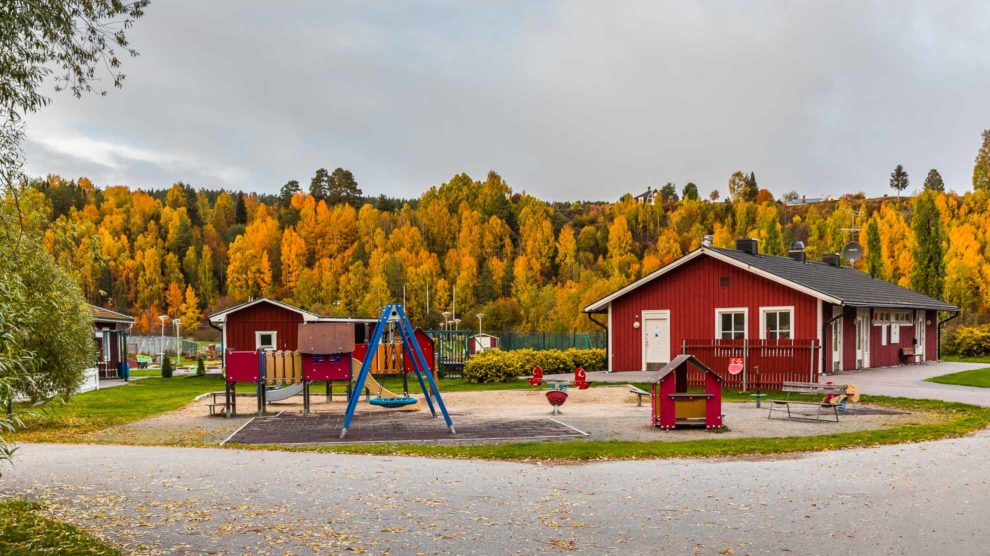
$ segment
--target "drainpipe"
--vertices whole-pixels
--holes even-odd
[[[829,330],[831,324],[845,316],[846,312],[844,307],[842,311],[839,315],[834,316],[823,324],[822,335],[823,342],[821,348],[822,349],[820,374],[824,374],[828,355],[834,347],[830,345],[830,349],[825,351],[825,340],[830,337]]]
[[[604,330],[606,334],[606,341],[605,345],[606,355],[605,353],[606,368],[608,367],[609,355],[608,348],[609,344],[608,339],[609,330],[608,329],[607,324],[597,321],[594,317],[594,313],[587,313],[589,320]]]
[[[941,333],[942,325],[960,316],[961,312],[956,312],[950,317],[940,321],[938,321],[936,335],[936,360],[941,362]]]

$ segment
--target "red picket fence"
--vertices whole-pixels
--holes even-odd
[[[780,390],[784,381],[818,382],[820,347],[816,340],[739,340],[707,339],[703,340],[683,340],[681,348],[681,354],[691,354],[724,378],[724,387],[743,390]],[[744,370],[736,375],[729,375],[728,367],[732,358],[743,358]],[[689,387],[703,387],[703,379],[689,374]]]

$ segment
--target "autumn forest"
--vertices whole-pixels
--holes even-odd
[[[478,181],[462,174],[426,191],[418,200],[363,196],[352,173],[339,169],[332,173],[320,169],[305,189],[292,180],[276,195],[200,189],[179,183],[163,190],[141,191],[118,185],[98,188],[86,178],[70,180],[55,176],[32,181],[20,201],[42,215],[45,244],[60,264],[75,271],[90,302],[134,314],[138,331],[151,331],[163,311],[187,324],[202,323],[209,312],[258,296],[270,296],[330,316],[372,316],[389,300],[406,298],[409,316],[421,326],[436,326],[454,302],[459,316],[484,312],[486,329],[525,332],[595,330],[580,308],[611,291],[696,249],[708,233],[716,246],[732,246],[737,237],[759,238],[761,252],[783,255],[792,239],[806,242],[809,259],[837,251],[852,238],[864,245],[865,255],[855,266],[884,279],[938,296],[963,308],[963,322],[977,322],[990,311],[990,193],[980,182],[974,191],[957,195],[929,178],[917,196],[868,198],[860,194],[802,203],[793,192],[779,201],[750,174],[738,172],[729,178],[727,199],[699,199],[695,185],[660,187],[650,203],[627,194],[616,202],[549,203],[512,189],[495,171]]]

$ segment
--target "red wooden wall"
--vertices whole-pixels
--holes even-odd
[[[817,299],[744,270],[706,256],[697,259],[613,301],[611,329],[612,351],[612,369],[617,371],[640,370],[642,366],[642,329],[633,328],[633,322],[640,322],[641,310],[670,310],[671,358],[679,353],[682,339],[712,339],[715,333],[715,308],[748,307],[747,337],[754,340],[759,338],[759,308],[769,306],[794,306],[793,334],[795,339],[817,339]],[[719,280],[723,277],[729,277],[728,287],[722,287]]]
[[[874,309],[869,312],[870,322],[869,328],[870,340],[870,367],[883,367],[903,364],[900,358],[900,349],[913,347],[915,337],[915,324],[901,326],[899,342],[895,344],[890,341],[890,331],[888,326],[887,335],[887,345],[881,345],[881,327],[872,325]],[[848,309],[843,318],[842,370],[856,369],[855,323],[856,313],[855,309]],[[924,355],[925,361],[935,361],[937,356],[937,313],[933,311],[926,311],[926,325]],[[832,371],[831,338],[831,328],[826,338],[826,371]],[[831,316],[832,306],[824,303],[823,312],[825,323]]]
[[[262,302],[227,315],[226,328],[226,342],[225,349],[237,351],[255,351],[255,331],[277,331],[277,350],[296,350],[298,338],[298,325],[303,322],[303,317],[298,313],[271,304]]]

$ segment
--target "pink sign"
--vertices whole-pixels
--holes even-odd
[[[728,367],[728,372],[733,375],[741,373],[744,367],[744,359],[740,357],[741,358],[731,358]]]

